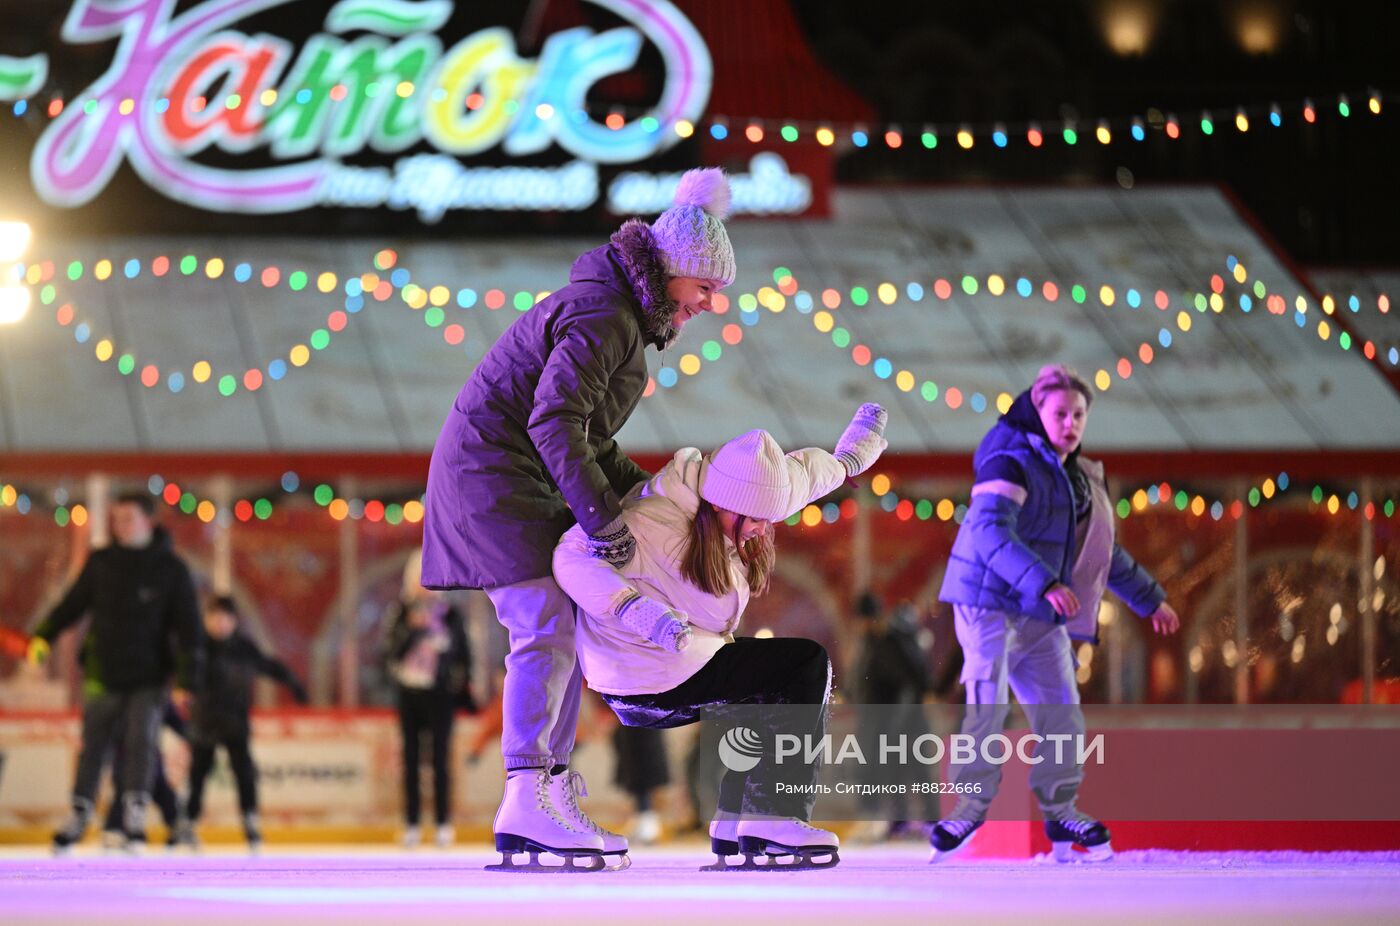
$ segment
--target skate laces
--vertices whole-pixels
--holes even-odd
[[[550,792],[550,777],[547,771],[541,770],[536,779],[536,792],[538,807],[545,812],[550,818],[564,826],[569,826],[569,821],[554,804]]]
[[[958,801],[951,815],[937,824],[938,828],[961,840],[981,824],[985,816],[988,803],[966,797],[962,797]]]
[[[978,821],[969,819],[950,819],[952,820],[941,821],[938,825],[941,829],[957,838],[961,838],[965,836],[978,826]]]
[[[570,817],[575,823],[601,836],[612,836],[616,835],[600,826],[584,813],[578,803],[578,797],[588,795],[585,782],[580,772],[570,770],[567,774],[564,784],[566,807]]]
[[[1046,816],[1065,829],[1077,836],[1082,836],[1089,832],[1098,822],[1079,810],[1072,804],[1062,809],[1047,812]]]

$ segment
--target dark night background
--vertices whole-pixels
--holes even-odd
[[[1400,30],[1400,4],[1392,2],[1091,0],[1053,2],[880,0],[879,4],[822,0],[679,0],[708,42],[719,71],[710,114],[815,120],[825,115],[822,85],[792,50],[805,44],[826,69],[863,101],[874,136],[896,121],[915,133],[924,121],[939,125],[940,147],[931,153],[912,143],[895,152],[878,143],[839,156],[835,176],[844,183],[1097,184],[1183,182],[1219,183],[1232,190],[1292,256],[1311,265],[1391,266],[1400,247],[1400,186],[1394,177],[1400,108],[1392,47]],[[93,203],[76,211],[49,210],[36,201],[28,179],[28,155],[47,118],[38,111],[54,92],[68,99],[108,66],[113,45],[66,47],[57,40],[67,0],[0,0],[0,54],[23,55],[46,50],[52,55],[50,83],[22,119],[0,108],[0,198],[4,211],[33,221],[40,234],[197,231],[324,234],[328,223],[344,234],[494,235],[589,231],[616,223],[600,209],[588,214],[456,214],[426,229],[408,215],[379,211],[321,210],[275,217],[218,216],[165,201],[125,168]],[[540,36],[580,22],[602,29],[617,22],[610,14],[580,0],[510,0],[461,4],[442,34],[449,42],[491,24],[511,27],[522,55],[537,54]],[[1106,147],[1092,140],[1096,119],[1143,115],[1152,107],[1180,116],[1184,136],[1172,142],[1155,130],[1143,144],[1121,139]],[[330,2],[301,1],[242,22],[244,32],[268,31],[298,41],[319,28]],[[653,99],[661,72],[659,57],[649,47],[638,72],[595,87],[596,101],[641,106]],[[1043,149],[1031,149],[1016,126],[1030,120],[1056,124],[1063,118],[1077,119],[1082,141],[1072,148],[1049,136]],[[972,152],[957,150],[950,133],[961,122],[985,126],[1006,120],[1013,140],[1001,151],[982,138]],[[670,170],[715,157],[698,135],[646,165]],[[1234,106],[1275,102],[1283,106],[1284,126],[1274,129],[1256,111],[1248,134],[1233,128]],[[1196,128],[1203,107],[1211,108],[1218,128],[1208,139]],[[1317,125],[1302,124],[1302,98],[1311,96],[1319,113]],[[1382,91],[1381,117],[1366,110],[1368,86]],[[1343,120],[1336,115],[1337,92],[1349,93],[1353,115]],[[1116,32],[1126,21],[1132,50],[1114,49]],[[513,163],[559,163],[558,149]],[[829,114],[838,122],[851,122],[848,97]],[[507,163],[497,151],[473,163]]]

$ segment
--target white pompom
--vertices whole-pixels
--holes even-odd
[[[673,201],[676,206],[686,205],[699,207],[711,215],[722,220],[728,217],[730,206],[730,188],[728,180],[721,168],[702,168],[688,171],[683,175],[678,185]]]

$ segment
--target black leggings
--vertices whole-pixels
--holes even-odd
[[[420,773],[421,751],[421,738],[425,733],[431,737],[430,751],[433,775],[434,810],[437,823],[442,826],[450,821],[451,780],[449,758],[455,711],[454,696],[433,690],[414,689],[400,686],[398,690],[399,715],[401,732],[406,823],[411,826],[419,825],[421,813]]]
[[[226,738],[216,741],[196,741],[191,743],[191,761],[187,815],[191,822],[197,821],[201,813],[205,781],[213,766],[216,750],[220,745],[225,749],[237,786],[240,810],[244,814],[257,812],[257,771],[251,756],[248,736]]]
[[[786,775],[774,766],[771,747],[778,732],[820,737],[825,729],[825,705],[830,693],[831,665],[825,649],[815,641],[798,638],[740,638],[722,647],[695,675],[671,690],[654,694],[602,696],[626,726],[669,728],[691,724],[716,711],[736,705],[794,705],[768,714],[748,711],[736,714],[736,723],[755,724],[765,746],[763,758],[751,772],[728,771],[720,782],[719,809],[729,813],[752,812],[809,818],[815,795],[808,789],[799,794],[785,793],[775,786],[778,779],[793,785],[814,785],[818,766],[790,763]]]

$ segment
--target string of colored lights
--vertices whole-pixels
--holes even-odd
[[[1240,519],[1248,508],[1257,508],[1282,497],[1292,487],[1288,474],[1282,472],[1250,488],[1243,498],[1208,498],[1179,488],[1174,491],[1168,482],[1142,487],[1115,502],[1114,510],[1119,520],[1141,514],[1154,507],[1168,506],[1170,510],[1198,517],[1209,517],[1215,521]],[[904,497],[894,490],[889,475],[878,474],[872,478],[870,487],[880,509],[902,521],[918,520],[962,523],[968,511],[968,501],[951,497],[933,498]],[[1368,522],[1380,517],[1390,519],[1396,515],[1396,500],[1391,498],[1363,503],[1357,490],[1327,493],[1319,484],[1311,492],[1312,507],[1324,509],[1329,515],[1339,515],[1343,510],[1358,511]],[[849,498],[839,503],[810,504],[784,522],[789,526],[817,527],[855,518],[858,510],[856,499]]]
[[[255,392],[267,383],[280,381],[293,369],[307,366],[313,354],[329,347],[333,334],[345,330],[351,318],[364,308],[366,294],[383,303],[393,292],[392,281],[381,281],[374,273],[346,279],[344,308],[330,312],[324,326],[313,330],[304,341],[299,341],[264,367],[251,367],[240,374],[222,373],[203,358],[190,365],[188,375],[182,370],[168,371],[163,380],[171,393],[181,393],[189,383],[215,385],[222,396],[233,396],[241,388]],[[211,281],[223,278],[228,267],[223,258],[213,256],[202,261],[194,255],[184,255],[177,262],[161,254],[145,265],[136,257],[123,261],[118,274],[115,261],[103,258],[91,263],[91,278],[98,281],[135,280],[148,270],[155,279],[175,278],[173,270],[183,277],[193,277],[203,266],[203,275]],[[16,276],[32,287],[39,286],[38,302],[48,307],[60,301],[53,318],[63,328],[72,328],[75,343],[84,345],[95,338],[94,324],[79,318],[72,302],[59,300],[54,260],[16,266]],[[236,263],[227,275],[242,285],[256,278],[265,289],[274,289],[284,282],[290,291],[330,294],[341,284],[336,273],[327,270],[314,275],[306,271],[298,269],[285,273],[273,264],[255,271],[250,263]],[[116,368],[124,376],[137,372],[137,352],[119,351],[112,337],[98,337],[94,345],[94,358],[101,364],[116,358]],[[140,366],[139,381],[149,389],[162,383],[162,366],[149,361]],[[64,263],[64,274],[69,282],[80,282],[89,271],[83,261],[74,259]],[[391,251],[375,254],[376,266]]]
[[[967,392],[955,386],[942,388],[932,379],[920,379],[911,369],[897,369],[891,360],[875,355],[869,346],[855,341],[847,329],[836,324],[835,313],[847,298],[852,305],[862,307],[870,303],[873,293],[863,286],[853,286],[846,297],[836,289],[825,289],[821,295],[823,308],[814,312],[811,295],[796,288],[796,281],[784,267],[774,271],[779,290],[760,293],[770,311],[782,312],[785,296],[791,294],[799,312],[812,315],[812,324],[819,332],[830,335],[834,346],[843,349],[849,348],[852,361],[861,368],[868,367],[879,380],[891,380],[902,393],[917,392],[927,403],[935,403],[941,394],[946,407],[955,410],[965,407],[979,415],[989,409],[988,397],[977,391]],[[971,275],[940,277],[927,286],[914,280],[901,287],[905,298],[918,303],[931,295],[943,302],[953,297],[955,280],[961,292],[971,297],[983,292],[995,297],[1009,296],[1013,291],[1025,300],[1037,294],[1047,302],[1056,303],[1065,292],[1078,305],[1089,300],[1090,290],[1078,282],[1067,287],[1048,279],[1038,286],[1026,277],[1019,277],[1013,284],[994,272],[983,283]],[[1172,301],[1163,289],[1154,294],[1129,287],[1124,293],[1122,303],[1132,309],[1143,307],[1149,297],[1159,310],[1168,311]],[[1164,326],[1158,333],[1158,347],[1144,340],[1137,348],[1137,362],[1146,366],[1154,360],[1158,351],[1171,347],[1175,340],[1170,330]],[[888,306],[900,300],[901,289],[889,281],[874,286],[874,298]],[[1133,359],[1121,356],[1112,367],[1119,380],[1128,380],[1134,372]],[[1103,307],[1112,307],[1119,302],[1116,289],[1106,283],[1096,290]],[[1005,414],[1015,398],[1010,392],[1001,392],[993,403],[998,413]],[[1096,386],[1103,392],[1111,387],[1114,375],[1102,368],[1095,375]],[[1190,316],[1180,313],[1177,324],[1182,332],[1191,330]]]
[[[402,502],[340,497],[330,485],[322,483],[313,490],[313,498],[317,505],[323,508],[333,520],[342,521],[348,519],[356,521],[365,520],[375,523],[383,522],[396,526],[403,524],[415,525],[421,522],[424,516],[424,506],[423,495]]]
[[[735,323],[724,325],[720,338],[704,341],[697,352],[683,354],[674,367],[664,361],[654,375],[650,375],[642,397],[649,398],[660,389],[669,389],[678,385],[682,374],[689,376],[697,374],[705,363],[719,360],[723,354],[724,345],[735,346],[743,340],[743,330]],[[450,289],[443,284],[427,285],[410,283],[400,290],[400,298],[410,309],[423,312],[422,319],[428,327],[441,330],[444,341],[453,346],[461,344],[467,333],[461,324],[445,324],[447,318],[443,309],[450,297]],[[515,293],[508,301],[517,312],[524,312],[551,294],[548,290],[532,293],[523,290]],[[492,289],[485,292],[480,302],[492,311],[500,309],[507,303],[507,293],[501,289]],[[722,317],[730,311],[731,301],[727,294],[717,293],[712,297],[712,312]],[[475,291],[458,290],[457,304],[463,308],[470,308],[478,304]]]
[[[981,139],[1002,150],[1019,139],[1032,149],[1042,149],[1055,139],[1074,147],[1088,132],[1102,146],[1125,140],[1142,143],[1153,133],[1176,141],[1195,128],[1203,138],[1216,135],[1219,127],[1231,126],[1241,135],[1257,125],[1279,128],[1295,117],[1308,126],[1316,124],[1324,113],[1334,112],[1343,120],[1362,110],[1353,106],[1350,92],[1320,94],[1329,105],[1320,107],[1310,97],[1299,100],[1243,103],[1232,106],[1201,106],[1198,117],[1181,118],[1174,112],[1151,108],[1139,114],[1079,119],[1069,118],[1037,121],[995,119],[983,122],[895,122],[880,130],[863,123],[714,115],[697,123],[684,119],[663,124],[650,114],[637,117],[638,109],[623,106],[585,107],[568,114],[545,102],[536,106],[533,115],[542,121],[570,118],[582,121],[601,114],[605,127],[617,132],[636,120],[648,132],[670,131],[683,140],[704,132],[717,141],[734,135],[757,145],[770,137],[788,143],[811,141],[823,147],[841,146],[843,150],[875,148],[899,149],[907,145],[930,151],[940,148],[940,139],[952,137],[958,150],[972,150]],[[276,105],[280,92],[270,87],[254,98],[233,93],[220,98],[194,97],[190,108],[197,114],[214,105],[241,114],[260,104],[264,109]],[[65,100],[61,94],[51,96],[46,105],[22,98],[11,105],[13,115],[57,118],[69,106],[80,105],[88,115],[99,112],[97,99]],[[361,91],[370,99],[389,89],[403,100],[426,93],[426,89],[403,80],[389,88],[370,80]],[[1359,96],[1365,99],[1364,111],[1378,117],[1382,112],[1382,91],[1368,86]],[[325,97],[338,104],[349,96],[349,87],[341,82],[326,89]],[[467,111],[480,110],[487,102],[481,93],[471,93],[464,99]],[[118,104],[118,112],[127,118],[134,115],[138,101],[129,97]],[[310,88],[301,88],[295,98],[298,104],[309,105],[317,96]],[[519,112],[518,101],[507,100],[502,111],[512,118]],[[438,86],[429,93],[434,102],[446,101],[448,91]],[[158,114],[170,107],[169,98],[158,98],[151,105]]]
[[[1242,498],[1212,498],[1178,489],[1174,493],[1170,484],[1166,482],[1137,489],[1129,496],[1119,499],[1115,506],[1115,512],[1121,520],[1143,512],[1152,507],[1170,505],[1180,512],[1187,512],[1198,517],[1209,516],[1217,522],[1228,516],[1232,520],[1239,520],[1247,508],[1255,508],[1282,497],[1290,488],[1292,484],[1287,472],[1280,472],[1277,476],[1267,478],[1249,489]]]
[[[305,366],[314,352],[329,348],[332,332],[341,332],[364,307],[366,294],[382,303],[395,293],[433,329],[441,328],[444,341],[454,347],[465,341],[466,329],[458,323],[446,324],[445,306],[454,299],[454,291],[445,285],[419,286],[406,268],[395,268],[399,255],[387,247],[373,255],[376,271],[391,272],[387,280],[372,272],[345,280],[345,307],[329,314],[326,324],[265,367],[220,375],[207,360],[196,361],[189,372],[191,382],[216,384],[221,395],[232,396],[241,385],[248,392],[284,378],[290,369]],[[846,294],[830,287],[821,292],[822,309],[813,312],[815,301],[785,266],[773,270],[774,287],[766,286],[736,298],[743,326],[758,324],[760,305],[781,314],[789,297],[799,313],[811,315],[814,327],[841,349],[849,348],[853,362],[907,393],[915,390],[930,404],[942,397],[948,409],[966,408],[980,414],[992,407],[1004,414],[1014,397],[1002,391],[991,404],[985,395],[920,378],[853,340],[848,329],[837,325],[833,314],[844,302],[863,307],[874,299],[889,306],[900,299],[901,289],[887,280],[872,289],[854,284]],[[1119,304],[1118,290],[1107,284],[1095,288],[1076,283],[1065,287],[1049,279],[1037,285],[1024,276],[1012,282],[993,272],[983,282],[971,275],[940,277],[927,286],[915,280],[902,286],[903,297],[918,303],[928,295],[947,301],[958,287],[965,295],[1019,296],[1028,299],[1037,294],[1053,304],[1064,294],[1078,304],[1086,303],[1092,291],[1104,308]],[[705,341],[697,352],[682,355],[675,367],[663,364],[649,380],[643,396],[678,385],[682,375],[692,376],[744,339],[741,324],[726,323],[719,338]],[[1136,362],[1145,366],[1191,327],[1191,315],[1183,308],[1176,315],[1177,335],[1165,326],[1158,331],[1156,346],[1146,340],[1137,346]],[[31,285],[42,285],[39,301],[48,306],[57,300],[55,262],[45,261],[17,269],[17,276]],[[488,289],[479,301],[476,290],[466,287],[455,289],[455,304],[467,310],[479,303],[494,311],[507,303],[504,289]],[[111,338],[98,338],[93,356],[102,364],[117,356],[117,369],[125,376],[137,371],[136,355],[127,351],[118,355]],[[1287,312],[1282,296],[1268,294],[1262,281],[1255,281],[1252,295],[1240,293],[1238,307],[1249,314],[1258,298],[1274,316]],[[1198,313],[1224,311],[1224,279],[1217,274],[1211,277],[1211,294],[1186,294]],[[275,288],[285,277],[276,265],[256,271],[247,263],[234,266],[232,279],[243,284],[256,276],[265,288]],[[144,271],[140,260],[127,260],[118,278],[113,261],[101,259],[92,264],[92,279],[136,279]],[[1127,381],[1134,371],[1134,359],[1125,356],[1094,374],[1095,385],[1103,392],[1117,379]],[[93,337],[92,325],[77,319],[72,304],[65,301],[54,314],[61,327],[73,326],[75,342],[83,344]],[[1400,366],[1400,348],[1379,349],[1368,339],[1361,350],[1369,360],[1379,356],[1394,366]],[[518,291],[509,302],[518,311],[525,311],[550,293]],[[307,291],[312,275],[301,269],[285,274],[286,286],[293,292]],[[1124,291],[1120,303],[1134,310],[1148,302],[1149,292],[1130,287]],[[141,368],[140,381],[149,388],[161,382],[161,366],[149,362]],[[166,256],[152,259],[149,270],[157,278],[166,278],[176,265]],[[316,291],[332,293],[340,282],[334,272],[316,273]],[[204,277],[220,279],[227,268],[222,258],[204,259]],[[187,254],[178,263],[179,274],[188,278],[199,272],[200,258]],[[184,372],[174,371],[165,378],[168,389],[178,393],[187,385]],[[66,263],[67,279],[81,281],[86,271],[82,260]],[[1161,312],[1171,309],[1171,298],[1160,288],[1149,299]],[[1225,262],[1238,283],[1248,282],[1244,267],[1232,256]],[[1305,324],[1307,300],[1297,297],[1295,319],[1300,327]],[[722,317],[729,311],[730,301],[717,293],[713,310]],[[1324,313],[1332,316],[1339,302],[1329,293],[1320,303]],[[1380,314],[1389,314],[1389,295],[1379,294],[1375,305]],[[1361,312],[1361,299],[1353,294],[1344,301],[1353,313]],[[1343,349],[1351,349],[1351,335],[1341,331],[1336,343]],[[1317,328],[1320,339],[1330,338],[1330,327],[1324,319]]]
[[[404,502],[354,498],[340,498],[329,484],[321,483],[310,489],[308,495],[334,520],[367,520],[373,523],[383,522],[393,526],[421,523],[423,516],[422,497]],[[203,499],[158,475],[153,475],[148,482],[148,490],[170,506],[205,523],[211,523],[222,514],[230,515],[239,522],[268,521],[275,512],[273,501],[267,497],[238,499],[226,511],[211,499]],[[283,496],[302,494],[304,490],[299,474],[289,470],[279,479]]]
[[[147,482],[148,491],[173,509],[189,516],[196,517],[203,523],[213,523],[223,510],[216,501],[198,496],[192,491],[159,475],[152,475]],[[234,501],[230,512],[240,521],[245,523],[253,520],[266,521],[273,515],[273,502],[265,496],[254,499],[244,498]],[[286,473],[282,481],[282,488],[288,493],[295,492],[298,484],[296,473]],[[291,485],[288,489],[289,478]]]
[[[386,247],[374,255],[375,271],[344,280],[345,308],[331,312],[325,325],[262,368],[250,368],[240,375],[220,372],[207,360],[195,361],[188,376],[182,371],[171,372],[164,378],[171,393],[181,393],[189,383],[214,383],[223,397],[233,396],[241,388],[251,392],[283,379],[291,369],[306,366],[314,352],[323,352],[365,306],[367,297],[382,303],[396,295],[420,315],[427,326],[439,330],[449,346],[463,345],[467,330],[460,324],[448,323],[444,308],[452,301],[462,310],[481,305],[494,312],[509,303],[517,312],[524,312],[551,293],[520,291],[511,296],[503,289],[492,287],[479,295],[473,287],[451,289],[443,284],[424,286],[414,283],[407,268],[395,267],[399,255]],[[210,280],[222,279],[228,266],[222,258],[185,255],[177,263],[165,255],[154,258],[148,266],[134,258],[125,261],[120,275],[114,273],[114,261],[104,258],[91,263],[92,280],[138,279],[148,269],[156,279],[179,279],[170,271],[177,267],[181,277],[193,277],[201,271]],[[336,273],[294,270],[286,274],[275,265],[257,269],[243,262],[233,268],[232,279],[241,284],[257,278],[267,290],[285,282],[292,292],[305,292],[314,275],[318,292],[329,294],[341,284]],[[41,288],[37,298],[46,307],[60,301],[56,278],[61,265],[69,281],[81,281],[90,271],[82,260],[62,262],[47,260],[16,267],[16,279]],[[110,337],[97,337],[93,356],[101,364],[116,358],[121,375],[136,373],[139,362],[136,351],[120,351]],[[85,344],[94,339],[94,325],[79,318],[71,302],[61,302],[54,314],[59,326],[73,329],[75,344]],[[722,352],[719,339],[704,341],[698,354],[683,354],[678,369],[691,375],[699,370],[702,360],[718,360]],[[649,381],[644,395],[675,385],[679,378],[675,368],[663,365]],[[145,363],[139,371],[141,384],[153,388],[162,382],[161,364]],[[731,323],[722,333],[723,343],[733,346],[742,341],[742,331]],[[715,294],[714,311],[722,316],[729,310],[730,302],[724,294]],[[393,270],[386,279],[379,275]]]
[[[1286,471],[1252,486],[1243,498],[1209,498],[1163,483],[1140,487],[1117,501],[1113,510],[1123,520],[1160,506],[1197,517],[1238,520],[1248,508],[1256,508],[1280,499],[1294,487]],[[174,510],[208,524],[225,515],[241,523],[268,521],[276,513],[273,501],[266,497],[239,499],[227,509],[159,475],[149,477],[147,489]],[[340,497],[330,485],[322,482],[309,491],[313,501],[335,521],[362,520],[395,526],[420,524],[425,513],[423,496],[404,501]],[[967,500],[952,497],[928,498],[900,495],[889,476],[878,472],[869,483],[879,509],[903,521],[917,520],[962,523],[968,510]],[[1317,483],[1308,495],[1312,506],[1334,516],[1357,511],[1368,521],[1396,516],[1396,498],[1364,502],[1358,489],[1330,491]],[[787,519],[784,524],[810,528],[855,518],[860,504],[852,496],[841,501],[812,504]],[[90,519],[87,507],[80,503],[70,503],[66,489],[55,490],[47,513],[59,527],[85,527]],[[36,512],[32,495],[12,483],[0,483],[0,511],[11,509],[22,516]],[[279,482],[283,495],[300,495],[306,490],[296,472],[286,472]]]
[[[1328,320],[1339,313],[1339,299],[1330,294],[1324,294],[1318,305],[1324,317],[1318,319],[1314,332],[1321,341],[1332,342],[1333,324]],[[1377,345],[1369,338],[1361,343],[1360,352],[1367,360],[1387,363],[1393,367],[1400,367],[1400,347]],[[1289,303],[1280,295],[1264,296],[1267,288],[1263,280],[1255,279],[1252,290],[1256,297],[1262,299],[1269,313],[1276,316],[1286,315]],[[1310,301],[1306,295],[1298,294],[1292,302],[1294,323],[1300,329],[1307,329]],[[1227,258],[1227,268],[1235,281],[1241,285],[1247,284],[1250,278],[1246,269],[1233,255]],[[1355,339],[1338,325],[1335,342],[1339,349],[1350,352],[1355,344]],[[1376,308],[1381,315],[1389,315],[1390,301],[1387,294],[1382,293],[1376,297]],[[1360,313],[1362,302],[1356,294],[1345,297],[1344,304],[1354,315]],[[1213,301],[1222,299],[1224,281],[1217,275],[1212,278]],[[1240,295],[1240,308],[1247,313],[1251,310],[1250,295],[1246,293]]]
[[[776,314],[783,311],[790,295],[799,313],[811,315],[814,327],[823,334],[829,334],[835,347],[850,350],[851,360],[883,380],[893,379],[897,388],[906,393],[916,390],[929,404],[937,401],[941,391],[946,407],[982,413],[990,407],[987,397],[978,391],[969,394],[957,387],[940,388],[937,382],[926,378],[922,383],[912,370],[896,368],[892,361],[875,355],[867,345],[855,342],[849,330],[836,324],[834,313],[846,301],[862,308],[874,299],[891,306],[902,297],[918,303],[931,294],[941,300],[950,299],[958,289],[969,297],[983,293],[998,297],[1015,293],[1028,300],[1037,294],[1052,304],[1067,293],[1076,304],[1084,304],[1094,297],[1105,309],[1121,304],[1135,311],[1149,302],[1164,313],[1172,309],[1172,300],[1165,290],[1150,291],[1129,287],[1121,292],[1110,285],[1061,284],[1048,280],[1038,286],[1024,276],[1011,283],[999,274],[989,274],[984,282],[971,275],[940,277],[927,286],[916,280],[899,287],[887,280],[870,289],[858,284],[845,293],[828,287],[820,294],[824,309],[815,312],[811,294],[797,288],[797,281],[785,267],[773,271],[777,289],[762,287],[756,297],[741,297],[739,304],[744,322],[756,323],[759,304]],[[1184,294],[1189,305],[1178,310],[1174,320],[1176,332],[1168,325],[1159,329],[1155,345],[1148,340],[1138,344],[1135,363],[1146,366],[1194,327],[1189,308],[1221,314],[1226,306],[1223,278],[1212,275],[1210,296],[1200,292]],[[1130,380],[1135,368],[1134,357],[1122,356],[1109,368],[1101,368],[1093,375],[1096,388],[1105,392],[1117,381]],[[1272,315],[1284,312],[1282,296],[1269,296],[1264,284],[1256,280],[1253,297],[1241,293],[1237,305],[1243,313],[1250,313],[1256,300],[1264,300]],[[1368,340],[1362,349],[1368,360],[1381,356],[1393,365],[1400,365],[1400,350],[1380,351]],[[996,397],[994,407],[1004,414],[1015,397],[1005,391]],[[1226,261],[1237,281],[1245,282],[1245,270],[1232,255]],[[1391,301],[1385,293],[1376,297],[1376,310],[1388,315]],[[1353,294],[1345,299],[1353,314],[1361,312],[1361,298]],[[1338,302],[1329,295],[1322,300],[1323,312],[1332,315]],[[1351,336],[1342,331],[1337,343],[1345,350],[1351,347]],[[1325,321],[1318,331],[1324,341],[1330,335]],[[1300,295],[1299,326],[1307,305]]]

